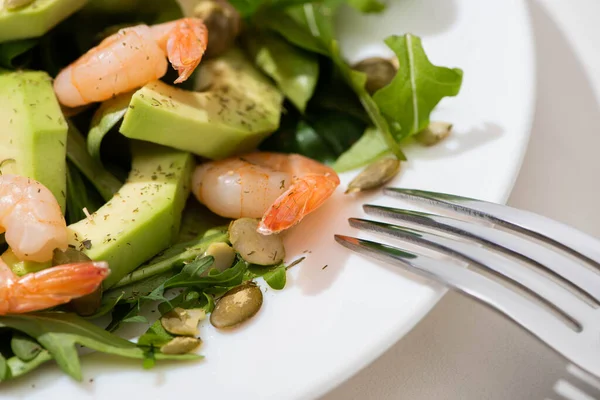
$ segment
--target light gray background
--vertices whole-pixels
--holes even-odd
[[[536,42],[537,72],[537,101],[530,145],[520,174],[509,202],[514,206],[537,212],[570,224],[600,238],[600,110],[598,104],[600,97],[600,0],[528,0]],[[506,400],[558,398],[551,393],[555,382],[566,375],[564,361],[535,340],[507,321],[477,304],[450,292],[415,329],[375,362],[350,380],[320,400],[372,399],[385,400],[412,399],[477,399]],[[508,20],[505,29],[511,29]],[[498,0],[471,0],[476,1],[502,1]]]

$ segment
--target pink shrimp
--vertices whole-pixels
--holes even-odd
[[[255,218],[262,218],[258,230],[261,234],[271,234],[285,230],[300,222],[305,216],[318,208],[331,196],[340,183],[339,178],[333,169],[301,155],[257,152],[238,157],[206,163],[197,167],[193,176],[193,192],[199,201],[204,204],[212,211],[219,215],[230,218],[250,217]]]
[[[51,260],[56,248],[63,250],[67,249],[67,227],[59,205],[50,190],[35,180],[15,175],[0,175],[0,233],[5,231],[5,239],[19,260],[43,262]],[[38,310],[65,303],[73,299],[93,292],[109,273],[106,262],[87,262],[57,266],[33,274],[17,277],[0,257],[0,315]]]
[[[94,292],[109,273],[108,265],[104,262],[85,262],[62,265],[46,269],[36,273],[31,273],[20,277],[16,276],[6,264],[0,259],[0,315],[25,313],[44,309],[67,303],[71,300]]]
[[[142,25],[121,29],[119,32],[108,37],[59,73],[54,82],[54,90],[61,104],[70,107],[75,107],[108,99],[118,94],[130,91],[164,76],[167,70],[166,56],[179,75],[174,83],[181,83],[187,79],[199,64],[206,49],[208,40],[208,32],[203,22],[195,18],[185,18],[153,26]]]

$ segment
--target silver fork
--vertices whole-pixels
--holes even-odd
[[[524,328],[575,365],[600,379],[600,241],[571,227],[533,213],[501,205],[453,195],[409,189],[388,188],[383,191],[390,196],[467,216],[475,222],[437,214],[365,204],[364,210],[368,214],[399,221],[400,225],[351,217],[349,222],[352,227],[384,235],[430,249],[475,267],[479,272],[438,258],[368,240],[339,235],[335,236],[336,241],[351,250],[388,262],[436,281],[474,298],[500,312]]]

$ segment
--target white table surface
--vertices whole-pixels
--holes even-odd
[[[600,238],[600,0],[527,0],[536,38],[537,76],[537,101],[530,145],[520,174],[509,201],[511,205],[536,212],[570,224]],[[379,400],[466,399],[514,400],[560,398],[552,393],[556,382],[567,375],[564,361],[535,340],[507,321],[477,304],[450,292],[419,325],[379,359],[341,386],[324,396],[321,400],[375,399]],[[505,29],[511,29],[508,21]]]

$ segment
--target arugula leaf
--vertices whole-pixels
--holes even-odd
[[[84,174],[98,191],[104,200],[108,201],[121,187],[122,183],[110,173],[96,160],[91,157],[87,150],[85,140],[74,124],[68,121],[67,154],[68,159]]]
[[[122,94],[105,101],[99,107],[94,114],[91,121],[90,128],[87,138],[87,148],[88,152],[98,163],[102,163],[100,154],[101,144],[104,137],[124,116],[129,106],[132,97],[135,91]]]
[[[97,192],[86,184],[85,179],[75,165],[69,160],[67,160],[67,172],[66,176],[67,180],[66,217],[67,223],[71,224],[86,218],[83,208],[86,208],[91,214],[102,206],[102,200]]]
[[[73,314],[53,312],[43,312],[0,317],[0,328],[10,328],[25,333],[38,341],[51,355],[63,371],[78,381],[82,378],[80,363],[76,348],[77,344],[102,352],[129,358],[145,359],[144,351],[133,343],[112,334]],[[179,356],[156,353],[156,359],[175,359],[186,360],[197,359],[202,356],[188,354]]]
[[[19,40],[2,43],[0,43],[0,67],[11,69],[20,68],[26,65],[31,58],[30,50],[38,44],[38,39],[22,39],[24,40]]]
[[[262,9],[279,9],[300,4],[313,2],[316,0],[229,0],[229,3],[235,7],[240,14],[244,17],[250,16],[254,14],[258,11]]]
[[[430,113],[443,97],[457,95],[460,89],[462,81],[462,70],[436,66],[428,60],[419,37],[409,34],[402,36],[392,36],[386,39],[386,43],[395,53],[399,62],[399,69],[397,74],[390,84],[376,92],[373,97],[382,114],[388,119],[398,142],[420,131],[429,125]]]
[[[366,13],[377,13],[382,11],[386,8],[384,4],[379,1],[375,0],[347,0],[350,5],[360,11]]]
[[[127,323],[147,323],[149,322],[147,318],[141,315],[138,315],[123,319],[122,322]]]
[[[245,36],[246,46],[255,64],[266,74],[272,78],[285,96],[303,113],[307,104],[314,92],[318,80],[319,66],[317,57],[313,54],[298,48],[276,35],[256,30],[251,32]]]
[[[31,338],[22,334],[16,333],[12,336],[10,345],[12,352],[20,359],[25,362],[30,361],[36,357],[42,350],[41,346],[37,342]]]
[[[9,379],[13,379],[32,371],[44,363],[53,359],[51,355],[47,350],[41,350],[33,359],[26,361],[22,360],[18,357],[14,356],[6,360],[6,365],[8,369],[7,374],[3,379],[0,374],[0,381]]]
[[[253,265],[249,266],[244,278],[247,280],[253,279],[257,277],[262,277],[269,286],[274,289],[279,290],[284,289],[286,282],[286,275],[287,267],[282,263],[274,266],[263,266]]]
[[[336,172],[344,172],[364,166],[389,153],[389,149],[387,145],[376,128],[370,127],[364,132],[361,138],[337,159],[333,166]]]
[[[175,336],[166,331],[162,325],[160,319],[155,321],[153,325],[138,339],[137,343],[139,346],[158,347],[158,348],[172,340]]]

